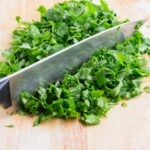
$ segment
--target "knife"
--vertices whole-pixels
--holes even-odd
[[[144,24],[145,20],[137,20],[139,21],[134,21],[122,24],[106,30],[96,34],[64,49],[41,60],[10,75],[0,79],[0,103],[4,106],[2,107],[6,108],[12,105],[12,101],[15,100],[19,100],[19,96],[22,91],[25,90],[31,93],[34,93],[37,89],[39,85],[47,86],[50,82],[53,82],[61,79],[66,71],[67,70],[71,70],[75,67],[79,66],[80,65],[92,55],[97,49],[104,48],[109,48],[114,46],[115,44],[124,40],[128,37],[132,35],[135,30],[135,25],[139,22]]]

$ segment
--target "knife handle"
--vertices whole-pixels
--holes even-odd
[[[3,107],[6,108],[10,107],[12,105],[10,91],[10,87],[9,80],[7,79],[5,80],[1,80],[0,83],[0,105],[1,103]]]

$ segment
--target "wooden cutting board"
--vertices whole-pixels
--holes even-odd
[[[36,127],[32,127],[32,124],[35,118],[25,116],[13,115],[9,115],[8,112],[10,112],[13,107],[7,110],[0,107],[0,150],[150,150],[150,94],[143,93],[139,96],[134,98],[127,102],[128,107],[124,108],[119,104],[110,110],[106,118],[102,119],[100,124],[95,126],[84,126],[76,120],[67,121],[56,119],[58,120],[51,120],[47,121]],[[41,5],[45,5],[46,7],[50,7],[59,0],[38,0],[0,0],[0,50],[8,47],[11,40],[11,32],[17,25],[15,21],[15,16],[21,16],[23,20],[30,21],[39,18],[38,13],[36,13],[36,9]],[[111,8],[118,14],[120,18],[130,18],[131,20],[138,19],[145,17],[150,15],[150,0],[107,0]],[[150,37],[150,28],[146,28],[150,24],[148,21],[142,29],[142,31],[145,35]],[[150,77],[143,80],[143,85],[150,85]],[[4,127],[9,124],[13,124],[15,126],[12,128]],[[150,60],[149,56],[148,59]]]

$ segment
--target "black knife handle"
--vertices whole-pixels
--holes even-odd
[[[5,79],[7,80],[1,80],[0,83],[0,105],[1,103],[3,107],[6,108],[10,107],[12,104],[11,100],[10,87],[9,80]]]

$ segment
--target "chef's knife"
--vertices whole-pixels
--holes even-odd
[[[25,90],[33,94],[41,83],[44,87],[45,86],[49,84],[49,82],[53,82],[62,78],[64,73],[67,69],[72,69],[77,66],[81,64],[81,63],[89,58],[97,49],[104,48],[109,48],[115,45],[115,44],[124,40],[128,37],[132,35],[135,30],[135,25],[139,22],[140,22],[144,23],[144,19],[139,21],[128,22],[106,30],[102,32],[96,34],[75,44],[64,49],[33,64],[27,67],[22,69],[19,71],[1,79],[0,80],[0,102],[3,106],[7,108],[7,107],[11,106],[12,99],[13,100],[19,100],[19,95],[21,91]]]

